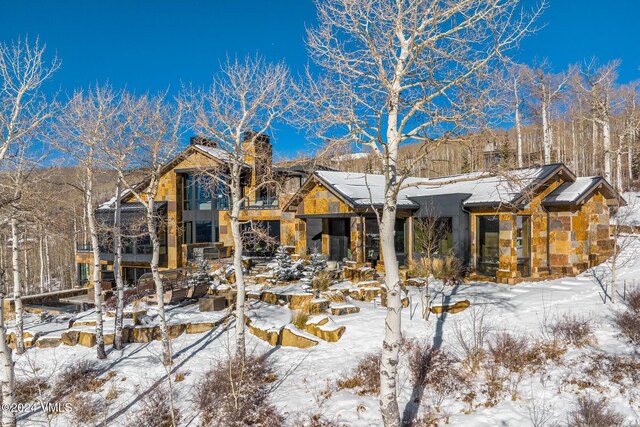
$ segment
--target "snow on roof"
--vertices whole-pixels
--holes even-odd
[[[230,161],[230,154],[226,151],[219,148],[207,146],[206,145],[196,144],[195,147],[213,157],[222,161]]]
[[[435,178],[427,178],[409,177],[404,180],[404,187],[398,195],[398,207],[413,208],[419,206],[412,198],[453,194],[466,194],[470,195],[464,202],[465,206],[492,205],[515,202],[526,190],[536,186],[561,166],[555,164],[538,167],[514,170],[502,175],[490,175],[480,172]],[[316,175],[356,206],[377,206],[382,204],[384,200],[385,177],[380,175],[346,172],[324,171],[317,171]]]
[[[562,184],[547,196],[544,201],[545,204],[565,204],[576,203],[584,194],[587,191],[603,178],[594,176],[592,177],[582,177],[576,178],[575,182],[569,183],[567,182]]]

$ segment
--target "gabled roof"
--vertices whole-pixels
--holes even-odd
[[[606,180],[601,177],[593,176],[591,177],[579,177],[573,182],[565,182],[558,187],[543,200],[543,205],[547,206],[572,205],[578,205],[595,191],[601,191],[609,199],[619,199],[622,206],[626,205],[626,202]]]
[[[496,207],[502,205],[516,206],[524,204],[554,180],[562,178],[565,183],[561,186],[563,190],[558,190],[552,193],[557,200],[557,204],[568,204],[569,194],[576,192],[582,195],[581,189],[585,182],[581,179],[578,185],[571,185],[578,179],[564,164],[551,164],[542,166],[512,170],[499,175],[479,172],[436,178],[427,178],[409,177],[404,180],[403,189],[399,191],[397,207],[401,209],[418,209],[420,197],[458,194],[467,196],[462,204],[466,207]],[[330,171],[317,171],[307,181],[295,196],[285,205],[285,210],[294,210],[316,183],[322,184],[335,195],[353,208],[380,208],[384,201],[385,179],[384,175]],[[614,189],[600,177],[596,187],[601,182],[613,199],[618,196]],[[545,200],[555,203],[549,195]]]
[[[165,174],[170,170],[174,168],[176,164],[186,159],[191,154],[194,152],[200,153],[210,158],[219,164],[223,164],[229,160],[229,154],[223,150],[220,149],[199,144],[193,144],[188,146],[165,164],[162,168],[161,172],[161,176]],[[123,202],[134,196],[132,191],[126,189],[122,192],[121,199]],[[136,191],[142,191],[148,185],[149,179],[146,179],[135,185]],[[115,202],[115,197],[112,197],[111,199],[101,204],[99,208],[109,208],[113,206]]]

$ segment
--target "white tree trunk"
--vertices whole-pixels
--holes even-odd
[[[46,269],[46,275],[47,273],[46,280],[47,288],[50,292],[52,290],[52,286],[51,265],[51,260],[50,256],[48,238],[48,234],[45,233],[44,241],[45,245],[45,253],[46,261],[45,265]]]
[[[39,249],[40,271],[40,292],[43,293],[45,292],[45,266],[44,255],[43,236],[40,236],[39,241]]]
[[[104,344],[102,303],[101,271],[100,260],[100,252],[98,232],[93,205],[93,176],[92,165],[88,165],[86,171],[86,179],[87,179],[85,191],[87,220],[89,227],[93,256],[93,276],[94,298],[96,322],[96,344],[97,356],[100,360],[106,358],[106,354]],[[46,234],[45,236],[45,251],[46,249]]]
[[[246,354],[245,333],[245,286],[242,262],[243,246],[242,240],[240,232],[239,217],[241,201],[239,179],[234,178],[235,182],[232,184],[231,195],[232,199],[231,222],[231,228],[234,245],[234,255],[233,259],[235,278],[235,282],[237,291],[236,310],[236,354],[244,360]]]
[[[3,291],[0,290],[0,362],[2,365],[2,369],[0,381],[2,396],[2,427],[12,427],[16,425],[15,413],[10,410],[15,403],[15,375],[14,366],[12,358],[12,353],[7,341],[6,327],[4,321],[5,312],[4,307],[5,300]],[[3,282],[2,286],[5,287]]]
[[[579,156],[577,140],[576,133],[575,124],[575,120],[572,119],[571,127],[572,139],[572,158],[573,168],[575,172],[579,174],[580,168]]]
[[[612,168],[611,161],[611,145],[610,124],[609,119],[605,118],[602,123],[603,135],[604,166],[604,176],[606,180],[610,183],[612,178],[611,173]]]
[[[381,354],[380,371],[380,404],[383,421],[386,427],[399,427],[401,422],[397,399],[397,370],[399,362],[399,352],[402,338],[401,321],[401,293],[398,265],[394,241],[397,198],[397,163],[399,142],[398,127],[398,115],[397,108],[399,100],[399,91],[390,96],[390,108],[387,129],[387,144],[384,161],[384,172],[386,180],[383,210],[379,225],[382,254],[385,268],[385,283],[387,290],[387,311],[385,321],[385,332]],[[400,83],[398,78],[395,83],[396,88]]]
[[[628,145],[628,167],[629,187],[633,186],[633,170],[634,154],[633,152],[636,135],[635,130],[632,130],[629,140]]]
[[[549,106],[546,100],[543,100],[541,107],[542,120],[543,132],[543,140],[544,162],[546,164],[550,164],[552,161],[551,152],[552,154],[552,135],[550,121],[550,117]]]
[[[598,125],[594,117],[592,121],[592,153],[591,151],[592,157],[592,169],[590,174],[595,174],[597,166],[597,158],[598,136]]]
[[[622,162],[622,148],[624,140],[623,135],[620,135],[620,144],[616,151],[616,187],[617,191],[621,193],[623,189],[623,182],[622,169],[623,171]]]
[[[23,282],[25,283],[25,289],[28,294],[31,287],[29,266],[28,253],[29,252],[27,248],[28,241],[28,237],[25,232],[23,235],[24,248],[23,251],[24,274]]]
[[[121,204],[122,182],[120,177],[118,177],[116,193],[116,201],[114,219],[114,244],[115,248],[114,267],[114,274],[116,285],[116,305],[115,328],[114,340],[113,347],[118,350],[122,349],[122,337],[124,309],[124,283],[121,270],[122,258],[122,247],[121,210]]]
[[[170,365],[172,360],[171,347],[166,320],[165,306],[164,301],[164,286],[159,271],[160,241],[157,228],[157,220],[155,214],[154,201],[154,196],[150,191],[147,195],[147,224],[148,230],[152,244],[152,249],[151,271],[156,287],[156,296],[158,308],[158,313],[159,325],[163,350],[163,362],[166,366]],[[154,186],[153,182],[150,186]]]
[[[515,122],[516,126],[517,146],[517,155],[518,167],[522,168],[524,164],[523,161],[523,154],[522,133],[521,126],[520,109],[520,105],[518,89],[518,83],[516,78],[514,78],[514,86],[515,108]]]
[[[19,250],[18,225],[17,220],[14,216],[11,220],[12,244],[12,259],[13,281],[13,295],[15,307],[16,327],[15,337],[16,347],[16,352],[20,354],[24,353],[25,347],[24,348],[23,326],[23,310],[21,296],[21,282],[19,260]]]

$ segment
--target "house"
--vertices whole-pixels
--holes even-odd
[[[512,284],[526,278],[539,278],[551,275],[574,275],[607,259],[612,252],[613,242],[609,234],[609,208],[625,203],[608,182],[600,177],[577,177],[562,163],[511,171],[498,175],[475,173],[439,178],[406,178],[398,195],[395,243],[399,264],[404,264],[412,257],[419,255],[420,249],[416,243],[417,223],[427,218],[435,218],[442,224],[441,245],[443,252],[452,252],[464,261],[471,276]],[[296,251],[302,255],[318,250],[335,261],[346,257],[360,263],[370,263],[383,270],[384,262],[380,251],[376,213],[382,208],[385,179],[382,175],[329,171],[315,171],[282,210],[295,214]]]
[[[439,178],[407,177],[398,196],[395,230],[395,246],[399,263],[403,266],[410,259],[423,255],[421,245],[424,222],[438,221],[438,253],[453,253],[465,263],[470,276],[511,284],[526,278],[539,278],[551,275],[574,275],[609,258],[614,244],[609,234],[609,209],[625,202],[602,177],[576,177],[564,164],[552,164],[491,175],[479,172]],[[384,271],[376,214],[382,208],[385,180],[382,175],[323,170],[311,171],[309,165],[273,166],[270,138],[264,134],[246,150],[243,190],[248,197],[239,216],[244,228],[257,226],[276,243],[293,247],[301,257],[316,252],[326,254],[330,260],[341,261],[347,258],[361,265],[368,264]],[[198,257],[228,257],[233,249],[227,195],[222,191],[212,191],[199,174],[203,170],[224,172],[228,154],[203,138],[192,138],[191,144],[163,168],[156,207],[162,242],[160,268],[179,269]],[[128,235],[140,237],[125,238],[122,267],[125,280],[132,283],[149,270],[151,246],[143,227],[144,207],[130,194],[123,194],[122,221]],[[92,258],[90,245],[82,244],[76,254],[79,281],[89,281]],[[101,245],[102,280],[113,275],[113,255],[108,238],[102,238]],[[112,200],[97,209],[96,216],[106,227],[114,220],[114,204]],[[245,250],[248,256],[268,256],[273,249],[258,240],[249,243]],[[280,185],[258,187],[266,175],[276,178]]]
[[[233,246],[231,236],[228,197],[222,189],[213,191],[201,171],[224,174],[228,159],[228,153],[206,139],[193,137],[189,146],[163,167],[155,209],[159,220],[159,234],[162,244],[160,252],[160,269],[173,269],[187,266],[189,261],[203,256],[228,257]],[[287,167],[272,167],[272,147],[268,136],[263,135],[245,149],[245,168],[242,184],[243,192],[248,196],[239,217],[244,227],[257,226],[264,230],[276,242],[292,242],[293,213],[282,212],[281,207],[309,176],[309,166],[300,163]],[[144,233],[145,208],[131,192],[124,192],[122,199],[122,222],[125,235],[134,237],[123,237],[123,253],[122,272],[126,282],[134,284],[142,274],[150,271],[152,248],[148,235]],[[100,241],[102,280],[108,280],[113,277],[114,252],[110,246],[109,227],[113,225],[115,198],[97,208],[96,219],[103,229]],[[90,244],[80,243],[76,252],[76,262],[78,266],[78,281],[82,283],[90,282],[93,257]],[[267,172],[280,185],[274,186],[264,186],[258,191],[254,191]],[[253,255],[266,249],[256,243],[256,247],[248,247],[248,252]],[[246,134],[245,139],[249,140],[252,134]]]

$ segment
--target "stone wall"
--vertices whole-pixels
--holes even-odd
[[[605,261],[612,255],[614,241],[610,238],[609,221],[609,209],[606,198],[599,192],[592,196],[579,206],[574,207],[556,208],[550,209],[550,265],[552,274],[576,275],[590,267],[597,265]]]

